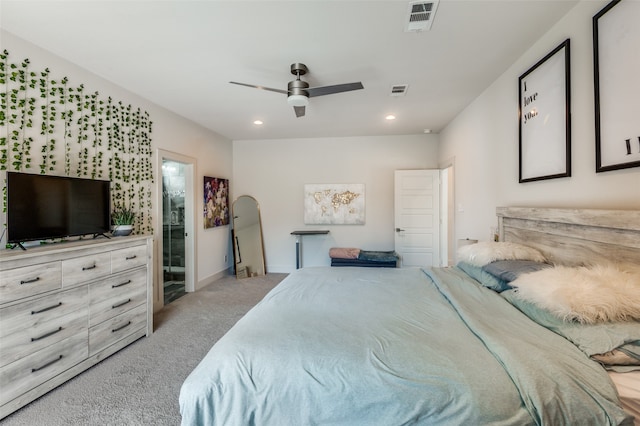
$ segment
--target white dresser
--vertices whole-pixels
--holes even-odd
[[[141,337],[150,335],[153,330],[152,281],[152,240],[148,235],[61,243],[20,250],[5,250],[0,253],[0,419],[37,398]]]

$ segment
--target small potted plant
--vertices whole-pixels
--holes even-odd
[[[133,210],[124,206],[117,206],[113,211],[111,215],[112,227],[112,236],[126,236],[131,234],[136,214]]]

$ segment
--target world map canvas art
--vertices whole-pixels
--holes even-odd
[[[306,184],[304,187],[304,224],[348,224],[363,225],[365,221],[365,184]]]

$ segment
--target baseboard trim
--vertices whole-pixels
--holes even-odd
[[[232,270],[230,267],[226,269],[212,275],[204,279],[197,282],[195,290],[197,291],[205,287],[222,278],[232,275]]]

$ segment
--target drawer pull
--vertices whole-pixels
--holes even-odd
[[[92,266],[84,267],[83,266],[82,271],[91,270],[96,268],[98,266],[94,263]]]
[[[127,323],[121,326],[114,329],[112,329],[112,333],[118,332],[119,331],[131,325],[131,321],[128,321]]]
[[[32,368],[31,372],[34,373],[47,367],[59,361],[63,358],[63,355],[59,355],[59,357],[41,366],[36,368]]]
[[[112,285],[112,288],[117,288],[131,283],[131,280],[126,280],[128,281],[118,284],[116,284]]]
[[[62,306],[62,302],[59,302],[58,304],[50,306],[46,308],[41,309],[36,311],[31,311],[31,315],[39,314],[56,308]]]
[[[125,260],[132,260],[137,258],[137,255],[133,255],[131,256],[125,257]]]
[[[20,283],[20,285],[32,283],[36,282],[40,280],[40,277],[36,277],[34,278],[25,280],[21,280]]]
[[[131,302],[131,301],[130,297],[129,299],[123,302],[116,304],[112,306],[112,309],[116,309],[117,308],[125,305]]]
[[[58,329],[52,331],[38,337],[32,338],[31,337],[31,342],[35,342],[36,341],[41,340],[48,337],[53,335],[63,330],[63,328],[62,327],[58,327]]]

